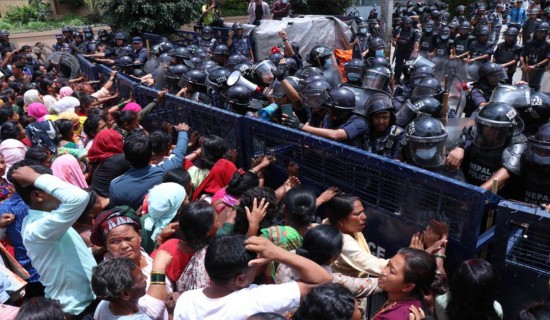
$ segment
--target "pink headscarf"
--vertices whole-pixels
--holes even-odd
[[[37,122],[41,122],[45,120],[44,117],[49,114],[49,112],[45,105],[39,102],[34,102],[28,106],[28,115],[36,119]]]
[[[67,87],[62,87],[59,92],[59,99],[60,99],[67,96],[71,96],[73,93],[73,89],[71,87],[65,86]]]
[[[14,139],[5,139],[0,145],[0,152],[3,156],[6,164],[6,169],[6,174],[13,164],[20,161],[24,159],[27,149],[23,143],[18,140]]]
[[[86,181],[81,168],[76,158],[68,153],[57,158],[53,163],[51,168],[53,172],[53,175],[67,182],[79,187],[83,189],[87,189],[88,185]]]
[[[123,107],[122,111],[124,111],[128,110],[133,111],[137,113],[139,113],[142,109],[140,105],[134,102],[129,102]]]

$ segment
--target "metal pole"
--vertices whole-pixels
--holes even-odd
[[[382,38],[386,44],[386,50],[385,54],[387,58],[391,56],[391,45],[392,23],[393,5],[393,1],[386,0],[382,0],[380,6],[381,6],[380,19],[380,32]]]

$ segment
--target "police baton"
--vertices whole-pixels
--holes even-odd
[[[489,209],[488,214],[486,222],[485,232],[489,230],[492,227],[494,219],[495,213],[494,209]],[[497,195],[499,182],[498,179],[494,179],[493,182],[491,191],[495,194]],[[487,257],[488,248],[486,245],[481,252],[480,256],[483,258]]]
[[[441,121],[444,126],[446,126],[447,122],[448,104],[449,93],[448,82],[448,75],[445,75],[444,84],[444,92],[442,98],[442,110]]]

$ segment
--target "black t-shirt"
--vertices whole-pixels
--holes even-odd
[[[263,12],[263,6],[261,5],[256,4],[255,15],[256,15],[255,20],[258,21],[262,20]]]
[[[124,154],[120,153],[112,156],[100,163],[92,166],[92,173],[91,186],[94,191],[99,195],[103,197],[109,197],[109,189],[111,181],[115,178],[125,173],[130,168],[130,164],[124,159]]]

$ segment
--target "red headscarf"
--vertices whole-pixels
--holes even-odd
[[[97,162],[101,162],[112,156],[123,152],[123,139],[121,135],[116,131],[112,129],[103,130],[96,135],[94,139],[91,147],[88,152],[88,158],[91,163]]]
[[[214,194],[220,189],[227,186],[231,180],[232,176],[237,170],[236,166],[230,161],[223,159],[219,159],[214,165],[207,176],[204,180],[194,192],[192,200],[194,201],[198,199],[200,195],[204,193],[209,194]]]

